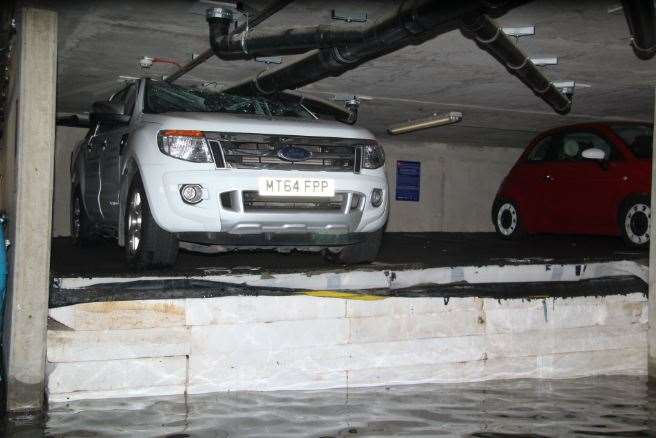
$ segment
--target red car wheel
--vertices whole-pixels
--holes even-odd
[[[620,216],[620,225],[624,241],[631,246],[636,247],[643,247],[649,245],[650,235],[650,222],[651,216],[649,199],[645,196],[638,196],[625,203]]]
[[[504,238],[509,239],[515,239],[520,237],[524,234],[522,229],[522,225],[519,210],[514,202],[506,200],[498,200],[494,205],[492,217],[495,228],[498,234]]]

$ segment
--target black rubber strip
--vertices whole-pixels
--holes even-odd
[[[633,293],[642,293],[646,295],[648,290],[647,284],[637,277],[628,275],[576,281],[545,282],[495,283],[470,283],[430,284],[398,289],[367,289],[342,292],[389,297],[433,297],[446,299],[460,297],[473,297],[503,299],[537,299],[551,297],[563,297],[622,295]],[[73,289],[61,289],[55,282],[51,288],[49,306],[53,308],[82,303],[117,301],[194,298],[207,298],[233,296],[287,296],[304,294],[309,290],[255,286],[185,278],[160,280],[145,280],[99,284]]]

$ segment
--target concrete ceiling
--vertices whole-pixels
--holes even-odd
[[[587,86],[577,88],[572,113],[566,117],[557,115],[494,59],[456,30],[417,46],[409,47],[370,62],[337,78],[329,78],[306,87],[305,91],[328,97],[333,93],[350,93],[373,97],[362,104],[359,124],[371,129],[384,140],[390,138],[385,132],[385,125],[438,112],[458,110],[464,112],[464,120],[459,124],[396,137],[401,141],[431,141],[480,146],[500,146],[521,147],[538,131],[557,125],[604,118],[652,120],[656,60],[642,61],[636,58],[629,46],[628,28],[622,11],[609,12],[618,1],[543,1],[535,0],[497,19],[502,26],[536,25],[536,36],[521,38],[518,45],[531,56],[558,56],[560,64],[543,68],[551,80],[574,80]],[[106,96],[119,85],[118,75],[138,76],[144,73],[138,65],[139,57],[146,56],[170,58],[182,63],[208,47],[206,22],[201,12],[208,5],[197,1],[80,1],[37,2],[60,12],[58,110],[64,112],[88,111],[92,102]],[[362,8],[372,20],[394,7],[395,1],[335,2],[297,0],[261,26],[292,26],[331,23],[331,8]],[[254,75],[267,67],[255,61],[222,61],[214,58],[186,75],[187,80],[211,81],[226,85]],[[176,70],[173,65],[156,64],[147,74],[164,75]]]

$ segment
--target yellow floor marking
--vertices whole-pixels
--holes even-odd
[[[363,294],[355,292],[336,291],[322,290],[314,290],[310,291],[305,291],[303,294],[316,297],[335,298],[356,300],[369,301],[374,301],[386,299],[384,296],[371,295],[367,294]]]

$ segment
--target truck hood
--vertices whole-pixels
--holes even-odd
[[[160,114],[143,114],[143,122],[161,125],[161,129],[184,129],[220,132],[283,135],[342,138],[367,139],[375,139],[372,133],[366,129],[332,121],[275,117],[270,119],[264,116],[228,114],[222,113],[169,112]]]

